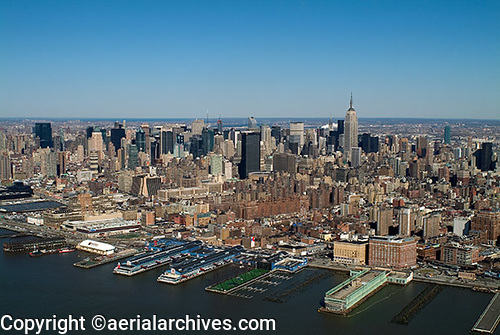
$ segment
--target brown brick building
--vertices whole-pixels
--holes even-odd
[[[374,236],[369,239],[369,256],[368,263],[370,266],[391,268],[396,269],[405,269],[416,265],[417,253],[416,246],[417,242],[416,239],[408,237],[404,238],[392,236]]]
[[[481,211],[475,215],[472,219],[471,230],[475,230],[483,232],[487,232],[487,238],[489,244],[498,244],[500,239],[500,211]]]

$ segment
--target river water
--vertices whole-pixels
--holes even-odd
[[[416,334],[468,334],[470,330],[490,300],[492,295],[464,289],[447,287],[406,325],[392,324],[391,319],[428,285],[421,283],[411,283],[404,287],[389,284],[357,308],[347,317],[318,313],[317,309],[320,305],[325,292],[347,278],[345,274],[323,270],[307,268],[263,293],[254,293],[252,298],[248,299],[205,292],[206,286],[231,274],[232,268],[221,269],[178,285],[161,284],[155,280],[165,269],[157,269],[131,277],[118,276],[112,273],[115,264],[108,264],[91,269],[82,269],[71,266],[75,262],[89,255],[78,251],[66,254],[56,254],[32,258],[26,253],[12,253],[0,252],[0,316],[8,314],[15,318],[66,317],[70,314],[76,317],[84,316],[89,321],[95,314],[102,314],[108,318],[151,318],[154,314],[161,318],[185,318],[187,313],[192,317],[232,319],[234,325],[240,318],[272,318],[276,320],[276,332],[240,332],[240,333],[307,334]],[[70,334],[150,334],[154,331],[115,332],[91,331],[88,322],[85,332],[74,332]],[[271,302],[264,298],[280,296],[282,303]],[[206,334],[236,333],[232,331],[206,332],[198,331]],[[299,285],[309,279],[317,279],[306,285]],[[56,334],[46,331],[41,334]],[[8,239],[0,239],[1,244]],[[0,234],[6,233],[0,229]],[[495,334],[500,334],[498,328]],[[6,333],[20,333],[11,331]]]

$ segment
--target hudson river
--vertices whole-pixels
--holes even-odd
[[[178,285],[161,284],[156,282],[157,277],[166,269],[157,269],[131,277],[126,277],[112,274],[114,263],[86,270],[71,266],[74,262],[89,255],[81,252],[50,255],[32,258],[26,253],[6,253],[2,251],[0,255],[0,317],[7,314],[16,318],[65,317],[69,315],[86,317],[86,331],[70,332],[70,334],[142,334],[161,333],[150,331],[103,331],[99,332],[91,330],[90,319],[98,313],[110,318],[152,318],[153,314],[160,318],[185,318],[187,313],[192,317],[232,319],[234,325],[240,318],[275,318],[277,331],[266,333],[279,334],[329,334],[333,335],[374,334],[468,334],[470,330],[490,300],[493,295],[464,289],[447,287],[405,326],[391,323],[391,319],[427,285],[422,283],[412,283],[405,287],[388,285],[353,311],[349,317],[330,315],[317,312],[325,292],[348,277],[344,274],[308,268],[298,273],[290,280],[284,280],[278,285],[263,293],[253,293],[253,297],[248,299],[205,292],[204,287],[221,278],[225,270],[227,275],[232,270],[228,268],[215,271]],[[266,297],[279,297],[280,303],[268,301]],[[235,333],[221,330],[201,333]],[[16,331],[2,332],[2,334],[22,334]],[[245,331],[251,333],[263,334],[267,332]],[[50,331],[41,334],[55,334],[58,332]],[[0,239],[1,244],[8,239]],[[500,334],[498,328],[495,334]]]

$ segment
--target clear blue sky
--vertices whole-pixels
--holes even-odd
[[[500,1],[400,1],[278,1],[266,0],[194,1],[138,0],[134,1],[76,0],[46,1],[0,0],[0,117],[143,117],[148,118],[205,117],[207,107],[212,117],[260,117],[342,117],[348,107],[350,91],[354,93],[354,104],[359,117],[500,118]]]

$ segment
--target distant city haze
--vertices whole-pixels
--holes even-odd
[[[344,118],[352,91],[357,115],[360,119],[380,117],[500,119],[500,1],[146,1],[0,1],[0,117],[141,118],[206,118],[208,112],[210,119],[238,117],[301,117]]]

